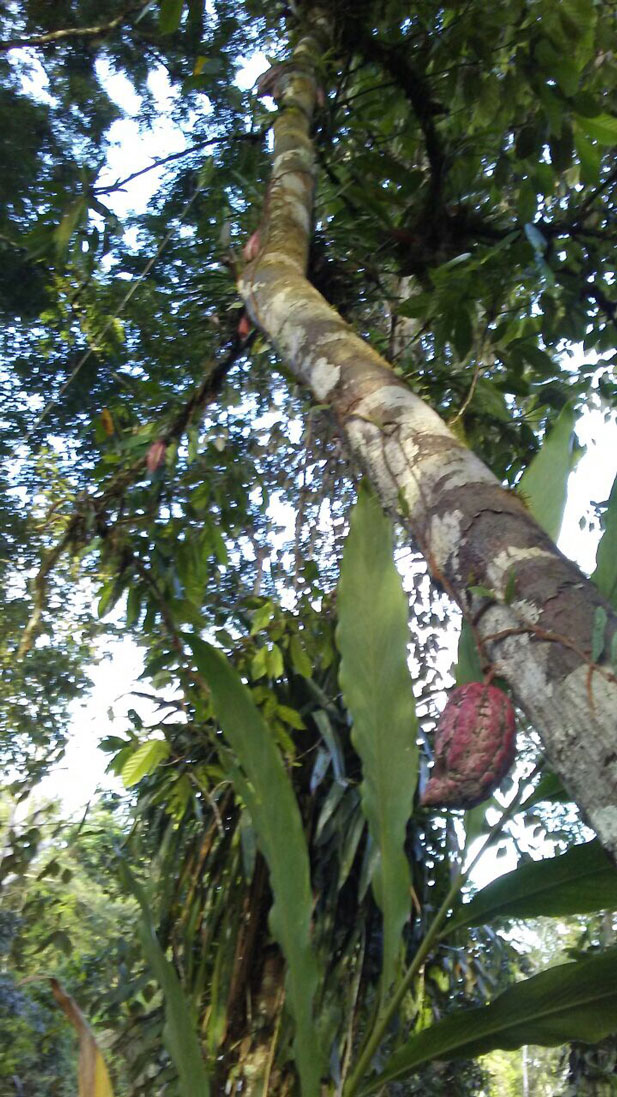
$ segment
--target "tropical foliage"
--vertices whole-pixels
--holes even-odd
[[[2,1093],[64,1095],[80,1080],[80,1097],[223,1094],[488,1094],[487,1054],[526,1046],[565,1046],[561,1089],[614,1074],[617,1009],[614,729],[617,491],[596,507],[602,536],[591,586],[555,552],[581,414],[596,407],[611,421],[617,399],[613,262],[617,192],[617,37],[611,5],[593,0],[505,0],[499,5],[365,0],[332,4],[163,0],[159,3],[28,0],[4,5],[0,46],[0,208],[2,609],[1,757],[9,775],[0,864],[4,888],[0,1006]],[[464,813],[422,807],[436,716],[449,685],[490,678],[519,706],[519,762],[503,794]],[[101,743],[127,793],[71,825],[27,799],[64,752],[75,698],[85,696],[91,662],[118,633],[144,653],[130,721]],[[534,966],[504,929],[535,917],[590,918],[587,934],[558,962]],[[518,867],[483,887],[474,871],[483,852],[508,848]],[[138,150],[147,139],[160,145],[153,160]],[[450,637],[461,629],[453,674]],[[80,1066],[67,1018],[80,1035]]]

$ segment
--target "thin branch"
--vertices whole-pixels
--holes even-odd
[[[117,16],[107,23],[84,27],[71,27],[58,30],[39,35],[33,35],[0,41],[0,51],[5,51],[16,48],[33,47],[42,47],[75,38],[88,38],[105,36],[122,24],[127,15],[141,6],[141,3],[132,3]]]
[[[135,179],[155,169],[177,160],[208,147],[223,142],[224,136],[206,139],[180,151],[175,152],[153,162],[145,167],[134,172],[108,186],[96,186],[91,189],[93,194],[106,194],[117,191]],[[265,135],[271,126],[264,126],[260,130],[232,135],[231,142],[239,141],[259,142]]]

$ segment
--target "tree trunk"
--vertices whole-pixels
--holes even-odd
[[[504,490],[483,462],[454,436],[437,414],[394,375],[387,363],[345,323],[305,278],[315,168],[309,129],[316,96],[315,64],[329,40],[328,18],[316,9],[274,91],[279,100],[269,197],[259,235],[253,238],[239,288],[252,318],[269,337],[296,378],[310,388],[317,402],[331,404],[351,449],[370,477],[384,507],[399,519],[423,552],[433,575],[456,600],[475,627],[487,658],[512,689],[513,695],[540,734],[551,763],[612,856],[617,860],[617,680],[609,667],[592,662],[592,634],[597,606],[606,609],[605,650],[617,626],[617,616],[591,583],[556,548],[514,493]],[[471,590],[480,586],[493,593],[490,598]]]

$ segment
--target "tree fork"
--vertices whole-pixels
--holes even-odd
[[[516,495],[504,489],[483,462],[454,436],[438,415],[393,374],[387,363],[345,323],[305,278],[314,185],[314,158],[310,130],[317,93],[319,60],[330,40],[329,16],[317,9],[313,10],[276,91],[280,106],[274,127],[273,171],[256,255],[252,253],[239,281],[239,290],[255,323],[265,332],[296,378],[309,388],[318,402],[329,403],[339,420],[351,451],[364,467],[384,507],[396,516],[422,549],[430,569],[472,621],[488,658],[541,736],[551,763],[612,856],[617,862],[617,679],[609,667],[592,662],[592,636],[598,606],[606,610],[605,651],[617,627],[617,615],[589,580],[559,552]]]

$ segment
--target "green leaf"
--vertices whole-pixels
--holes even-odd
[[[591,577],[592,581],[603,595],[613,606],[617,608],[617,476],[611,490],[604,519],[604,531],[598,546],[596,556],[596,567]]]
[[[617,117],[606,114],[600,114],[594,117],[590,117],[576,116],[575,120],[577,128],[586,136],[591,139],[598,141],[599,145],[612,146],[617,145]]]
[[[605,632],[608,618],[606,610],[603,606],[597,606],[594,615],[592,637],[592,660],[597,663],[604,651],[605,645]]]
[[[339,612],[337,640],[341,655],[340,684],[353,721],[352,738],[362,762],[363,779],[361,789],[363,810],[380,856],[373,882],[376,899],[383,913],[384,927],[382,993],[385,998],[395,978],[403,927],[409,916],[409,868],[403,847],[417,776],[416,718],[407,658],[408,628],[408,603],[392,556],[392,526],[373,497],[363,488],[351,515],[350,530],[344,549],[337,603]]]
[[[617,871],[596,839],[583,845],[576,846],[560,856],[521,864],[517,869],[500,877],[485,887],[456,913],[446,926],[446,931],[453,931],[464,926],[485,924],[495,917],[524,918],[543,916],[558,917],[607,909],[617,909]]]
[[[457,686],[476,681],[483,681],[484,676],[482,660],[471,628],[467,621],[463,620],[458,647],[458,655],[455,676]]]
[[[159,16],[159,28],[162,34],[172,33],[177,30],[180,24],[184,5],[184,0],[161,0],[161,6]]]
[[[253,658],[251,664],[251,677],[253,680],[257,680],[265,675],[267,670],[267,661],[268,650],[265,646],[258,649]]]
[[[591,958],[558,966],[513,986],[487,1006],[460,1011],[419,1033],[389,1059],[384,1070],[359,1091],[359,1097],[367,1097],[395,1079],[401,1079],[432,1059],[446,1061],[458,1058],[472,1058],[495,1049],[513,1050],[525,1044],[554,1046],[573,1040],[591,1043],[600,1041],[617,1029],[617,949]]]
[[[299,639],[296,635],[292,635],[289,647],[289,653],[293,668],[296,672],[306,678],[311,678],[312,674],[312,664]]]
[[[97,608],[98,617],[101,618],[112,609],[118,600],[122,592],[122,588],[116,577],[106,581],[103,585]]]
[[[143,777],[152,772],[160,763],[168,758],[170,753],[170,746],[166,740],[157,739],[141,744],[122,766],[121,775],[126,789],[136,785]]]
[[[266,667],[268,675],[272,678],[278,678],[282,676],[284,671],[284,666],[282,653],[278,645],[273,644],[271,648],[266,651]]]
[[[68,250],[71,239],[74,233],[85,221],[87,214],[88,208],[86,195],[80,195],[72,201],[62,218],[60,223],[53,234],[56,253],[61,257],[65,255]]]
[[[158,939],[146,895],[125,864],[120,861],[120,870],[130,891],[138,901],[142,913],[138,928],[141,945],[149,965],[163,992],[165,1007],[165,1022],[163,1032],[163,1040],[178,1074],[179,1086],[182,1097],[208,1097],[210,1090],[196,1032],[196,1023],[184,994],[174,967],[166,957]]]
[[[251,626],[250,635],[254,635],[261,630],[266,628],[272,618],[274,611],[274,607],[272,601],[267,601],[265,604],[257,609],[254,614]]]
[[[553,428],[545,438],[539,451],[533,459],[523,475],[518,485],[518,491],[538,523],[553,540],[557,539],[561,525],[566,498],[568,477],[573,466],[573,432],[576,414],[570,405],[566,405],[562,410]]]
[[[305,730],[306,726],[299,713],[294,709],[286,705],[280,704],[276,708],[276,713],[279,718],[290,725],[293,728],[297,730]]]
[[[580,163],[581,171],[581,181],[592,186],[597,185],[600,177],[601,157],[600,149],[592,143],[590,139],[583,134],[577,125],[574,130],[574,135],[575,149]]]
[[[226,738],[236,755],[239,766],[234,778],[251,817],[258,841],[268,865],[274,901],[270,916],[271,931],[280,944],[287,963],[287,1002],[296,1024],[295,1047],[303,1097],[318,1097],[321,1060],[317,1044],[313,1011],[313,1000],[319,980],[317,963],[311,948],[311,922],[313,902],[308,853],[299,808],[279,751],[249,692],[223,654],[197,637],[189,636],[187,640],[193,652],[197,668],[210,685],[215,713]]]

